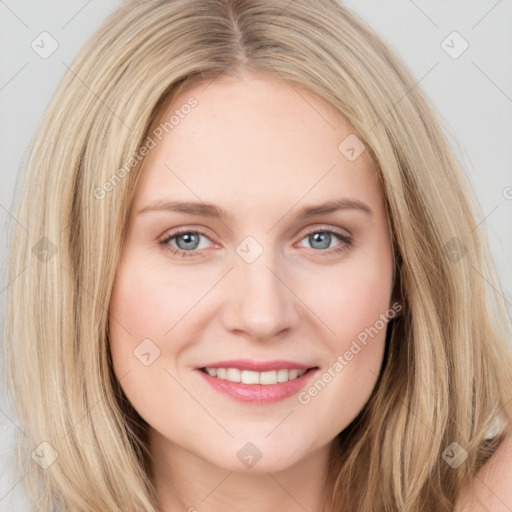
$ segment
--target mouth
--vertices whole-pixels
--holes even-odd
[[[318,370],[318,366],[309,366],[298,363],[281,361],[267,362],[258,362],[243,360],[210,364],[196,368],[202,378],[215,390],[240,401],[266,404],[279,401],[298,393]]]
[[[287,382],[298,378],[305,374],[308,370],[302,369],[283,369],[260,372],[248,370],[242,370],[238,368],[217,368],[201,368],[200,370],[215,378],[236,383],[241,383],[251,385],[259,384],[264,385],[273,385],[279,383]]]

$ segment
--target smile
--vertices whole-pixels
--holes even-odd
[[[200,377],[212,388],[216,391],[242,402],[260,404],[267,404],[277,402],[297,394],[310,380],[315,373],[320,370],[318,366],[311,367],[301,363],[285,361],[260,362],[248,360],[237,360],[235,361],[224,361],[206,365],[195,368]]]
[[[205,368],[204,370],[212,377],[219,379],[237,383],[269,385],[286,382],[296,379],[304,374],[308,370],[302,369],[283,369],[261,372],[246,370],[241,370],[237,368]]]

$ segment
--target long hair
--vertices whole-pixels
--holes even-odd
[[[512,418],[512,360],[506,339],[511,327],[499,294],[500,288],[484,236],[477,225],[482,214],[447,139],[446,131],[410,72],[388,46],[352,11],[333,0],[140,0],[124,2],[103,24],[70,65],[49,106],[31,150],[11,240],[5,348],[6,378],[25,433],[19,437],[19,466],[27,491],[39,511],[112,512],[158,511],[158,505],[150,477],[146,425],[127,400],[113,372],[108,345],[109,302],[142,159],[138,151],[165,105],[188,87],[245,69],[307,89],[327,102],[351,123],[365,146],[383,185],[395,256],[395,292],[403,307],[402,314],[391,322],[382,373],[366,406],[333,443],[324,500],[329,511],[451,511],[458,493],[473,477],[505,436],[503,431],[488,439],[487,432],[498,414],[508,423]],[[468,458],[455,469],[442,452],[459,444]]]

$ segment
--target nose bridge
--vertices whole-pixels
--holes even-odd
[[[276,253],[272,247],[264,247],[249,236],[236,249],[237,253],[232,274],[237,283],[228,293],[228,307],[229,311],[227,328],[245,331],[253,337],[262,340],[273,336],[285,329],[293,326],[298,318],[294,295],[286,285],[287,273],[282,271],[284,267],[278,264]]]

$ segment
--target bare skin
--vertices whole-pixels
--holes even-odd
[[[512,512],[512,433],[509,429],[505,438],[492,456],[481,469],[478,474],[474,479],[461,493],[456,503],[455,512]]]
[[[111,304],[111,349],[116,373],[129,400],[149,425],[149,440],[154,459],[153,476],[162,510],[241,511],[321,512],[323,481],[330,447],[336,435],[352,421],[370,397],[382,364],[386,328],[382,328],[348,360],[354,340],[392,307],[393,259],[384,198],[365,151],[352,162],[337,147],[353,130],[342,117],[309,92],[295,90],[285,82],[245,74],[237,80],[223,78],[181,93],[163,119],[193,96],[199,104],[148,154],[138,183]],[[227,359],[249,359],[259,361],[292,360],[318,369],[314,380],[331,371],[331,379],[320,392],[304,395],[302,404],[296,394],[271,404],[241,402],[212,388],[196,366]],[[159,200],[210,202],[233,214],[226,219],[166,210],[139,211]],[[368,209],[349,207],[304,218],[296,217],[301,208],[342,198],[360,202]],[[146,367],[132,353],[145,338],[151,340],[148,351],[158,347],[159,356]],[[253,467],[247,467],[236,454],[250,441],[262,456]],[[171,238],[179,227],[202,232],[194,249],[190,249],[190,235]],[[340,355],[347,364],[333,376],[333,364]],[[249,263],[237,248],[258,257]],[[181,257],[166,247],[191,253]],[[312,235],[318,232],[326,245]]]

